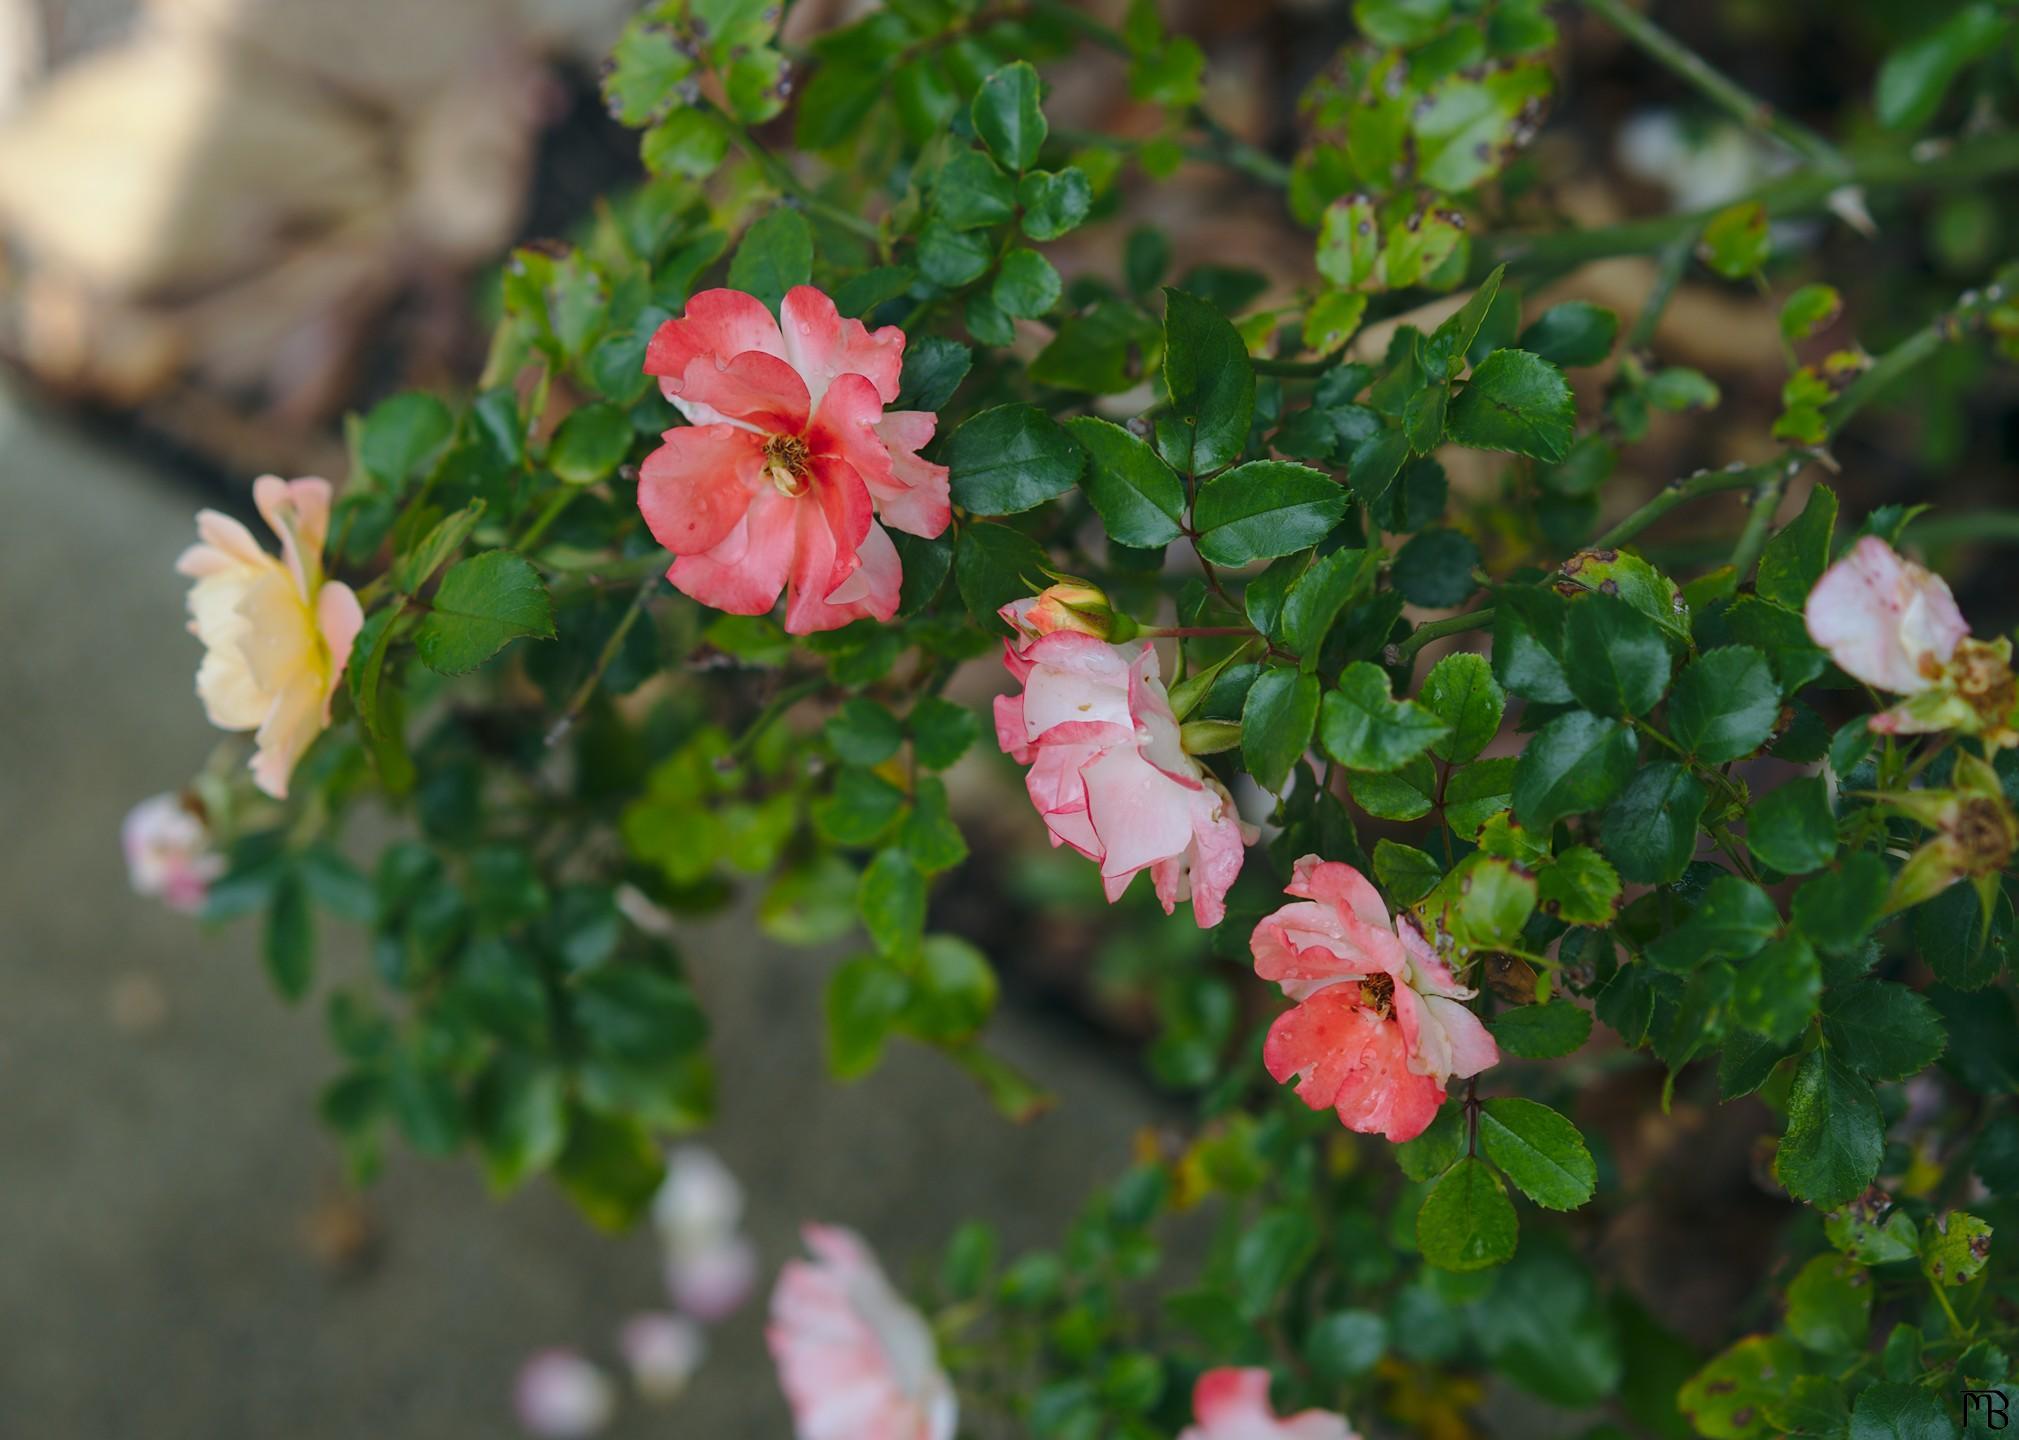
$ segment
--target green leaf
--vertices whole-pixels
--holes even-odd
[[[1757,953],[1781,928],[1781,917],[1772,899],[1759,886],[1728,873],[1712,880],[1687,911],[1682,925],[1647,946],[1648,959],[1662,968],[1678,972],[1692,971],[1706,961],[1716,959],[1742,960]]]
[[[495,1192],[509,1190],[556,1161],[567,1141],[566,1091],[561,1071],[528,1055],[500,1051],[478,1077],[470,1096],[470,1123],[482,1151],[486,1178]]]
[[[1392,699],[1388,675],[1371,662],[1357,661],[1346,668],[1336,689],[1324,695],[1320,712],[1319,732],[1324,749],[1334,759],[1352,769],[1377,772],[1395,771],[1448,732],[1445,724],[1410,701]]]
[[[603,76],[603,89],[614,117],[624,124],[635,127],[649,123],[662,108],[674,102],[679,85],[691,74],[697,64],[695,55],[668,26],[642,23],[642,16],[626,26],[614,46]]]
[[[1379,1362],[1389,1346],[1388,1322],[1379,1314],[1370,1310],[1350,1308],[1326,1315],[1312,1326],[1304,1344],[1304,1355],[1318,1378],[1333,1384],[1344,1383],[1367,1373]]]
[[[1314,1220],[1304,1210],[1284,1208],[1266,1212],[1240,1234],[1233,1257],[1234,1297],[1238,1313],[1253,1323],[1270,1311],[1279,1293],[1300,1273],[1317,1251],[1318,1237]]]
[[[1736,760],[1754,752],[1769,738],[1780,714],[1780,690],[1765,655],[1750,646],[1737,645],[1706,651],[1680,673],[1670,696],[1667,715],[1670,735],[1690,754],[1713,765]]]
[[[957,587],[973,618],[990,634],[1007,634],[1007,628],[997,615],[998,609],[1014,600],[1030,596],[1044,581],[1043,571],[1052,562],[1047,552],[1023,532],[998,524],[974,523],[961,527],[954,562]]]
[[[1788,875],[1806,874],[1828,864],[1837,851],[1836,823],[1830,809],[1827,784],[1820,776],[1799,777],[1757,798],[1747,819],[1747,843],[1754,856],[1770,868]]]
[[[1036,406],[1014,403],[982,411],[964,422],[949,439],[946,454],[953,501],[976,514],[997,515],[1025,512],[1071,489],[1078,481],[1087,457],[1073,437]]]
[[[315,930],[307,891],[301,877],[291,872],[284,875],[273,892],[266,920],[262,953],[266,971],[278,994],[288,1002],[299,1001],[312,986],[315,964]]]
[[[1502,265],[1488,273],[1462,307],[1441,323],[1422,345],[1418,356],[1430,375],[1441,381],[1450,377],[1459,366],[1474,343],[1499,294],[1506,267]]]
[[[879,1064],[887,1041],[911,994],[906,977],[879,956],[858,956],[844,963],[833,975],[826,988],[824,1005],[828,1068],[837,1080],[851,1080],[869,1073]]]
[[[1503,1053],[1522,1059],[1552,1059],[1571,1054],[1581,1047],[1590,1034],[1593,1022],[1590,1012],[1566,1001],[1558,1000],[1543,1004],[1524,1005],[1502,1011],[1493,1018],[1490,1030]]]
[[[1016,183],[987,155],[973,148],[956,151],[933,180],[932,213],[958,231],[995,225],[1011,219],[1016,212]]]
[[[1207,474],[1237,460],[1246,444],[1255,400],[1255,377],[1245,345],[1231,323],[1210,304],[1178,289],[1166,288],[1164,378],[1177,420],[1191,433],[1190,462],[1182,467],[1194,474]]]
[[[420,542],[399,559],[393,571],[394,586],[405,594],[412,594],[423,586],[449,557],[461,548],[485,512],[485,502],[480,499],[440,519]],[[355,654],[368,657],[390,639],[390,627],[397,611],[382,611],[372,618],[383,621],[368,643],[361,637],[355,649]],[[360,697],[360,710],[376,727],[377,713],[377,684],[374,678],[367,693],[363,687],[353,686]]]
[[[1917,1074],[1940,1057],[1947,1040],[1940,1016],[1925,998],[1905,986],[1866,978],[1845,986],[1833,987],[1823,1012],[1824,1037],[1837,1057],[1871,1080],[1896,1081]]]
[[[546,455],[547,466],[567,484],[590,485],[608,477],[625,458],[635,434],[626,411],[613,404],[596,404],[580,407],[568,415],[558,427]]]
[[[1084,171],[1077,165],[1070,165],[1058,172],[1032,171],[1024,175],[1017,188],[1017,198],[1023,209],[1022,228],[1025,235],[1038,242],[1055,240],[1075,229],[1087,218],[1093,203],[1092,185]]]
[[[902,740],[902,728],[896,717],[882,703],[863,697],[847,700],[825,723],[824,732],[837,757],[847,764],[875,766],[895,753]]]
[[[1482,557],[1476,544],[1460,531],[1442,526],[1424,530],[1410,539],[1395,556],[1390,580],[1409,603],[1428,608],[1451,608],[1464,602],[1479,586],[1472,573]]]
[[[1860,1392],[1852,1410],[1848,1440],[1956,1440],[1957,1432],[1941,1398],[1924,1386],[1879,1380]]]
[[[1805,340],[1834,322],[1841,313],[1843,305],[1841,294],[1832,286],[1825,284],[1808,284],[1799,288],[1790,296],[1781,309],[1779,323],[1783,337],[1792,342]]]
[[[903,849],[887,849],[879,853],[862,874],[857,894],[857,910],[879,954],[900,959],[915,951],[921,942],[925,922],[927,890],[924,876]]]
[[[938,411],[948,404],[972,366],[972,353],[966,346],[940,336],[927,335],[909,340],[905,348],[898,396],[892,408]]]
[[[1703,786],[1679,762],[1657,761],[1636,769],[1624,792],[1607,809],[1601,821],[1601,844],[1626,881],[1641,884],[1667,884],[1680,878],[1697,846],[1697,826],[1709,798]]]
[[[415,391],[392,396],[376,405],[365,419],[357,441],[359,463],[371,477],[397,492],[410,480],[430,471],[454,431],[454,419],[446,406],[433,396]]]
[[[1463,1103],[1447,1103],[1441,1107],[1423,1132],[1413,1139],[1396,1145],[1392,1150],[1398,1166],[1407,1177],[1419,1182],[1433,1179],[1450,1168],[1467,1148],[1467,1129]]]
[[[1794,921],[1816,946],[1827,953],[1847,954],[1857,949],[1881,917],[1890,878],[1885,862],[1867,850],[1848,855],[1836,869],[1824,871],[1803,884],[1794,897],[1791,908]]]
[[[1567,924],[1591,926],[1609,925],[1615,916],[1621,889],[1620,879],[1614,868],[1590,846],[1578,845],[1565,850],[1538,872],[1538,901],[1544,913]]]
[[[841,766],[836,772],[833,793],[814,807],[814,819],[822,833],[839,845],[869,845],[877,840],[896,817],[904,802],[903,792],[871,770],[855,766]]]
[[[1280,792],[1297,762],[1308,749],[1319,712],[1321,685],[1316,674],[1302,674],[1286,666],[1272,666],[1262,671],[1248,691],[1242,711],[1241,742],[1244,762],[1259,787],[1274,794]]]
[[[1609,716],[1640,716],[1652,709],[1670,686],[1671,652],[1659,625],[1637,608],[1610,594],[1591,594],[1569,606],[1564,651],[1566,676],[1573,694],[1588,711]]]
[[[1045,257],[1030,249],[1012,248],[1001,260],[991,293],[994,303],[1007,315],[1023,318],[1037,318],[1049,312],[1058,302],[1063,292],[1063,283],[1057,271]]]
[[[1121,426],[1094,416],[1076,416],[1066,422],[1066,428],[1090,458],[1080,482],[1111,540],[1144,549],[1170,544],[1182,535],[1185,495],[1183,483],[1145,441]]]
[[[720,167],[727,153],[731,137],[722,123],[712,112],[680,105],[642,135],[639,155],[648,171],[655,175],[703,179]]]
[[[810,224],[800,210],[781,206],[768,212],[746,230],[732,258],[728,274],[728,286],[753,294],[775,312],[787,291],[795,286],[810,283],[814,256],[814,240]]]
[[[1797,612],[1803,611],[1809,594],[1829,563],[1838,504],[1832,489],[1819,483],[1813,488],[1801,514],[1771,538],[1762,553],[1755,587],[1759,596]]]
[[[1699,249],[1704,261],[1719,275],[1732,280],[1743,280],[1758,272],[1771,254],[1771,235],[1764,207],[1757,202],[1742,202],[1722,210],[1707,223],[1701,237]]]
[[[1822,989],[1821,965],[1813,949],[1801,935],[1790,934],[1768,944],[1749,959],[1736,973],[1731,998],[1731,1016],[1735,1022],[1783,1046],[1798,1037],[1815,1014]]]
[[[1315,668],[1325,640],[1341,610],[1354,601],[1373,580],[1377,572],[1381,552],[1374,549],[1338,549],[1320,556],[1292,582],[1284,597],[1276,630],[1288,650],[1304,659],[1305,669]]]
[[[1975,1279],[1988,1264],[1993,1228],[1979,1217],[1960,1211],[1951,1211],[1935,1218],[1922,1236],[1924,1272],[1939,1285],[1954,1286],[1965,1284]]]
[[[1870,1323],[1874,1287],[1864,1268],[1837,1254],[1819,1254],[1807,1262],[1788,1287],[1786,1320],[1789,1334],[1807,1348],[1827,1354],[1844,1354],[1864,1348]]]
[[[1864,1193],[1848,1206],[1831,1213],[1825,1220],[1825,1233],[1831,1244],[1862,1266],[1891,1263],[1916,1257],[1920,1250],[1920,1237],[1914,1221],[1906,1212],[1893,1208],[1891,1197],[1875,1188]]]
[[[1676,1397],[1676,1405],[1698,1434],[1712,1440],[1765,1440],[1781,1432],[1768,1417],[1768,1407],[1785,1394],[1791,1380],[1806,1368],[1802,1353],[1792,1341],[1778,1335],[1746,1337],[1715,1357],[1685,1383]]]
[[[1455,652],[1440,659],[1425,678],[1416,703],[1446,725],[1448,733],[1433,744],[1432,749],[1443,759],[1459,766],[1475,758],[1498,734],[1504,713],[1505,695],[1485,658],[1472,652]]]
[[[1525,828],[1544,834],[1561,818],[1598,809],[1619,792],[1633,774],[1638,750],[1633,733],[1618,721],[1576,710],[1556,717],[1534,735],[1518,761],[1513,784],[1513,810]]]
[[[1194,506],[1199,552],[1209,563],[1233,567],[1283,555],[1317,544],[1343,516],[1350,498],[1346,490],[1320,471],[1282,461],[1253,461],[1222,473],[1200,485]]]
[[[980,721],[973,710],[935,695],[923,695],[914,705],[905,722],[913,738],[914,755],[920,766],[930,770],[945,770],[960,759],[980,733]]]
[[[1348,771],[1350,797],[1367,813],[1379,819],[1406,821],[1420,818],[1434,809],[1437,786],[1436,770],[1427,755],[1419,755],[1395,772],[1382,774]]]
[[[919,272],[927,280],[946,289],[956,289],[978,278],[987,271],[995,257],[986,233],[960,231],[936,216],[920,231],[916,256]]]
[[[567,1144],[554,1167],[555,1178],[591,1221],[606,1230],[622,1230],[636,1221],[648,1209],[663,1180],[666,1165],[660,1142],[638,1121],[605,1115],[579,1106],[569,1112]]]
[[[1498,1098],[1484,1101],[1479,1118],[1479,1139],[1487,1157],[1533,1202],[1549,1210],[1574,1210],[1592,1197],[1596,1182],[1596,1165],[1575,1125],[1550,1107],[1521,1098]]]
[[[1480,1159],[1467,1157],[1460,1160],[1438,1180],[1426,1198],[1417,1216],[1416,1233],[1418,1248],[1427,1262],[1444,1270],[1471,1272],[1495,1267],[1513,1257],[1519,1236],[1516,1215],[1498,1176]]]
[[[1564,636],[1568,606],[1563,598],[1552,591],[1525,587],[1510,587],[1497,593],[1492,664],[1496,675],[1509,692],[1545,704],[1567,704],[1574,699],[1563,665]]]
[[[1519,762],[1514,756],[1475,761],[1449,772],[1444,789],[1445,818],[1462,838],[1472,838],[1488,820],[1511,809],[1513,780]]]
[[[1535,907],[1538,887],[1535,880],[1506,857],[1481,852],[1466,856],[1424,903],[1444,906],[1444,924],[1462,953],[1485,949],[1500,949],[1519,942],[1522,929]]]
[[[1597,365],[1608,358],[1619,327],[1618,313],[1587,301],[1569,301],[1548,308],[1519,335],[1518,347],[1562,368]]]
[[[984,80],[972,101],[970,115],[975,130],[994,157],[1011,171],[1020,173],[1034,166],[1049,129],[1040,107],[1041,88],[1038,74],[1030,63],[1020,60],[995,71]]]
[[[1774,1174],[1795,1198],[1822,1208],[1842,1205],[1860,1194],[1877,1174],[1884,1147],[1884,1126],[1872,1086],[1824,1046],[1802,1057],[1788,1094],[1788,1127],[1774,1160]]]
[[[951,814],[945,781],[927,776],[916,781],[913,809],[900,828],[898,839],[904,851],[926,875],[935,875],[963,863],[970,853],[965,839]]]
[[[1496,350],[1477,367],[1451,407],[1447,425],[1449,439],[1475,449],[1515,453],[1554,462],[1565,458],[1574,437],[1576,416],[1572,392],[1560,369],[1542,358],[1519,349]]]
[[[1892,51],[1881,65],[1875,89],[1875,108],[1882,127],[1897,130],[1918,130],[1932,120],[1956,77],[1967,67],[1988,57],[2013,22],[2011,13],[1992,3],[1975,3],[1964,6],[1919,39]]]
[[[1443,873],[1435,859],[1421,850],[1384,838],[1377,842],[1373,858],[1376,877],[1382,889],[1402,904],[1412,904],[1423,898],[1437,885]]]
[[[466,673],[487,661],[512,640],[521,637],[552,638],[555,632],[549,595],[534,566],[514,552],[499,549],[467,558],[448,570],[436,590],[429,609],[414,633],[421,661],[439,673],[452,675]]]
[[[1987,922],[1975,886],[1954,885],[1912,911],[1913,944],[1941,983],[1959,990],[1979,990],[1994,982],[2004,967],[2013,925],[2011,900],[2001,893],[1996,900],[1995,914]]]

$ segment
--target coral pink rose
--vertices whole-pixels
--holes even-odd
[[[933,1338],[923,1318],[896,1294],[861,1238],[846,1229],[810,1224],[802,1232],[815,1261],[787,1261],[773,1294],[767,1337],[793,1417],[797,1440],[951,1440],[957,1424],[957,1403],[951,1384],[940,1366]]]
[[[639,508],[656,539],[678,557],[667,573],[673,585],[701,603],[735,614],[764,614],[788,591],[784,627],[795,635],[831,629],[867,615],[887,621],[896,611],[901,579],[899,558],[884,525],[930,539],[950,522],[947,470],[916,455],[933,436],[937,418],[929,412],[883,410],[898,394],[904,337],[895,326],[869,332],[858,320],[840,318],[831,298],[809,286],[798,286],[783,298],[780,323],[756,297],[724,288],[694,295],[681,318],[664,322],[650,343],[645,366],[690,424],[671,430],[641,468]]]
[[[1217,925],[1225,914],[1224,900],[1256,831],[1242,822],[1227,792],[1182,746],[1179,725],[1159,676],[1157,653],[1147,639],[1119,646],[1070,628],[1046,628],[1035,600],[1009,605],[1000,612],[1015,634],[1005,642],[1005,665],[1024,686],[1022,694],[996,697],[995,718],[999,746],[1028,769],[1027,788],[1056,845],[1067,844],[1098,863],[1109,901],[1118,899],[1138,871],[1148,868],[1166,914],[1188,897],[1201,928]]]
[[[1880,689],[1911,696],[1934,685],[1969,630],[1945,581],[1914,562],[1905,560],[1880,538],[1866,535],[1821,577],[1806,601],[1805,618],[1809,634],[1849,676]]]
[[[1204,1372],[1195,1384],[1193,1403],[1196,1423],[1181,1433],[1178,1440],[1359,1440],[1356,1433],[1344,1418],[1335,1413],[1313,1409],[1278,1419],[1269,1402],[1270,1374],[1265,1368],[1222,1368]]]
[[[1463,1001],[1472,997],[1407,915],[1393,922],[1372,884],[1351,866],[1308,855],[1297,861],[1287,893],[1300,898],[1260,922],[1250,940],[1257,973],[1299,1004],[1275,1020],[1264,1043],[1264,1064],[1278,1083],[1296,1079],[1298,1096],[1314,1109],[1334,1108],[1347,1128],[1404,1142],[1423,1132],[1445,1099],[1448,1080],[1476,1075],[1500,1058],[1493,1039]]]
[[[199,812],[178,795],[160,794],[138,803],[122,822],[121,839],[130,882],[136,894],[159,899],[173,909],[194,913],[202,908],[210,883],[222,876],[226,868],[225,858],[214,850],[207,825]]]
[[[329,482],[314,478],[286,481],[268,474],[254,482],[254,504],[281,541],[282,558],[270,556],[240,522],[207,508],[197,516],[200,542],[184,551],[177,563],[178,572],[196,579],[188,595],[189,628],[207,647],[196,681],[210,722],[228,731],[256,730],[256,751],[250,766],[261,791],[285,799],[289,777],[302,754],[330,722],[331,704],[364,616],[356,596],[346,584],[326,580],[321,567],[332,496]]]

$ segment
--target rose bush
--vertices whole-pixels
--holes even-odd
[[[395,395],[355,421],[348,482],[256,482],[281,557],[212,511],[186,557],[202,701],[219,727],[255,733],[251,770],[137,809],[126,834],[136,888],[215,917],[262,913],[266,964],[286,999],[314,992],[319,911],[369,927],[373,978],[323,986],[340,1067],[321,1106],[362,1179],[394,1133],[433,1154],[469,1149],[500,1189],[548,1173],[601,1225],[657,1217],[678,1315],[639,1316],[622,1343],[646,1394],[674,1394],[698,1360],[699,1333],[758,1281],[733,1178],[666,1142],[709,1118],[708,1025],[674,948],[688,919],[754,890],[756,920],[782,941],[859,944],[826,978],[826,1052],[845,1080],[903,1040],[937,1048],[1016,1120],[1049,1098],[987,1048],[998,957],[928,925],[932,887],[988,883],[945,779],[952,767],[1028,794],[1017,820],[1153,942],[1151,1074],[1198,1102],[1195,1128],[1149,1141],[1053,1248],[1002,1258],[986,1225],[963,1225],[910,1299],[850,1230],[813,1225],[772,1291],[770,1345],[803,1440],[947,1440],[955,1434],[1309,1439],[1477,1433],[1486,1376],[1557,1408],[1560,1434],[1955,1436],[1958,1387],[2010,1391],[2019,1281],[1999,1232],[2019,1218],[2019,1027],[2009,974],[2019,719],[2008,636],[1974,639],[1947,584],[1921,564],[1942,521],[1908,505],[1840,517],[1835,476],[1875,462],[1845,436],[1874,403],[1945,356],[1968,378],[2019,346],[2011,269],[1922,314],[1874,355],[1850,341],[1844,296],[1812,273],[1829,227],[1892,224],[1909,193],[2004,184],[2019,166],[2003,63],[2019,13],[1973,4],[1883,61],[1868,141],[1850,152],[1740,91],[1619,0],[1585,0],[1587,31],[1622,34],[1793,157],[1761,193],[1713,210],[1566,228],[1538,156],[1563,35],[1537,0],[1358,0],[1353,37],[1311,83],[1288,161],[1235,140],[1206,109],[1202,51],[1137,0],[1118,29],[1057,1],[908,0],[789,47],[774,11],[707,0],[656,0],[624,32],[604,84],[654,174],[574,237],[513,256],[486,371],[470,396]],[[1719,1113],[1753,1139],[1750,1301],[1682,1339],[1628,1221],[1653,1190],[1643,1138]],[[1716,408],[1717,385],[1656,353],[1662,313],[1685,276],[1778,297],[1783,412],[1737,463],[1646,486],[1634,467],[1655,416]],[[1213,167],[1311,233],[1310,267],[1287,280],[1215,263],[1169,277],[1171,245],[1134,204],[1185,164]],[[1042,66],[1086,44],[1123,69],[1146,126],[1126,136],[1051,129]],[[553,1353],[527,1371],[520,1410],[540,1434],[585,1433],[612,1412],[614,1385],[579,1356]],[[1593,258],[1658,256],[1639,312],[1537,295]],[[1739,496],[1730,532],[1678,545],[1669,517]],[[369,806],[402,830],[361,867],[346,828]],[[1199,1208],[1221,1217],[1207,1237],[1162,1222]]]

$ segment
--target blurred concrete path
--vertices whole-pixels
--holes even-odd
[[[500,1205],[489,1200],[469,1162],[429,1162],[399,1151],[363,1204],[381,1243],[375,1262],[355,1270],[325,1262],[345,1216],[337,1152],[314,1120],[313,1098],[334,1067],[315,1007],[283,1009],[260,974],[251,924],[214,934],[127,893],[116,830],[132,800],[179,785],[216,743],[191,693],[198,648],[182,631],[182,582],[171,570],[201,499],[0,392],[0,1093],[0,1435],[68,1440],[452,1440],[513,1434],[507,1392],[520,1358],[541,1345],[575,1344],[613,1366],[612,1331],[629,1312],[663,1303],[652,1240],[598,1236],[544,1183]],[[1006,1014],[995,1043],[1063,1097],[1060,1108],[1020,1131],[998,1120],[973,1088],[934,1055],[900,1048],[877,1076],[842,1090],[822,1079],[818,1036],[823,957],[775,950],[720,927],[685,946],[716,1018],[723,1119],[710,1137],[752,1191],[752,1232],[773,1270],[807,1214],[862,1228],[903,1274],[970,1214],[1000,1221],[1012,1246],[1052,1241],[1092,1185],[1119,1172],[1152,1102],[1113,1066]],[[776,1439],[790,1433],[761,1345],[760,1302],[716,1333],[715,1353],[687,1396],[664,1412],[631,1406],[613,1434]],[[354,939],[325,926],[325,963],[355,960]]]

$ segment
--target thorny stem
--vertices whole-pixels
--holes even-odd
[[[1776,460],[1765,465],[1729,467],[1725,469],[1701,471],[1672,481],[1659,492],[1593,542],[1594,548],[1611,549],[1620,546],[1687,501],[1711,494],[1755,487],[1760,483],[1766,469],[1779,467],[1782,461]]]
[[[1793,152],[1840,177],[1851,169],[1848,160],[1827,139],[1774,109],[1772,105],[1750,93],[1622,0],[1583,0],[1585,7],[1604,18],[1642,50],[1749,127],[1771,136]]]
[[[1426,622],[1401,641],[1386,647],[1383,658],[1385,664],[1400,665],[1412,659],[1419,649],[1430,642],[1447,636],[1485,628],[1494,622],[1495,608],[1488,606],[1459,615]]]
[[[1730,563],[1737,581],[1742,583],[1746,580],[1772,532],[1773,522],[1789,481],[1801,468],[1798,460],[1785,465],[1774,467],[1764,478],[1754,494],[1747,520],[1731,555]]]

